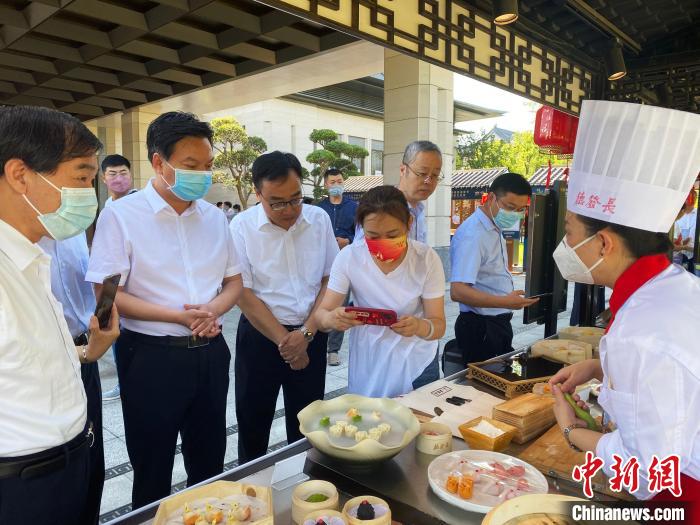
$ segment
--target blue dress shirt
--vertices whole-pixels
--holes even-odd
[[[333,204],[328,197],[318,203],[318,206],[328,213],[334,232],[335,237],[347,239],[351,244],[355,236],[355,219],[358,203],[347,197],[344,196],[340,204]]]
[[[92,285],[85,281],[89,257],[87,242],[85,232],[68,239],[60,241],[45,237],[37,243],[51,258],[51,289],[56,299],[61,303],[71,335],[75,338],[88,330],[90,318],[93,314],[96,307],[96,301]]]
[[[459,282],[472,285],[476,289],[492,295],[509,295],[514,289],[512,276],[508,269],[508,259],[505,241],[500,230],[487,215],[480,208],[458,227],[452,240],[450,249],[451,265],[451,282]],[[473,312],[483,315],[497,315],[511,312],[511,310],[495,308],[479,308],[459,303],[461,312]]]

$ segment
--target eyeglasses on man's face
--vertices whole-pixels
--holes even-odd
[[[444,176],[442,172],[434,173],[432,174],[428,172],[419,171],[415,171],[410,165],[406,164],[408,171],[426,183],[435,184],[440,182],[444,180]]]
[[[288,201],[279,201],[273,202],[267,201],[270,207],[274,211],[281,211],[285,209],[289,206],[295,207],[299,207],[303,202],[303,197],[292,199]]]

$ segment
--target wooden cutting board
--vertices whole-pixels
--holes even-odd
[[[518,455],[519,458],[535,467],[543,473],[549,476],[553,473],[557,476],[573,482],[571,475],[574,466],[585,464],[585,453],[575,451],[569,447],[559,427],[555,425]],[[634,498],[626,493],[615,493],[609,490],[609,483],[601,471],[593,478],[594,490],[620,499],[633,500]]]
[[[528,393],[512,399],[494,407],[492,418],[514,426],[519,430],[513,440],[517,443],[522,444],[540,435],[556,422],[553,410],[554,400],[551,396],[545,396]]]

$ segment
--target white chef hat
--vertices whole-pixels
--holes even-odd
[[[700,169],[700,115],[658,107],[619,102],[583,101],[569,181],[568,209],[580,215],[653,232],[669,232]]]

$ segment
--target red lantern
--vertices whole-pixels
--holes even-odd
[[[569,156],[573,154],[578,124],[578,118],[547,106],[543,106],[536,112],[536,118],[534,136],[534,141],[540,148],[543,152],[557,155],[562,157]]]

